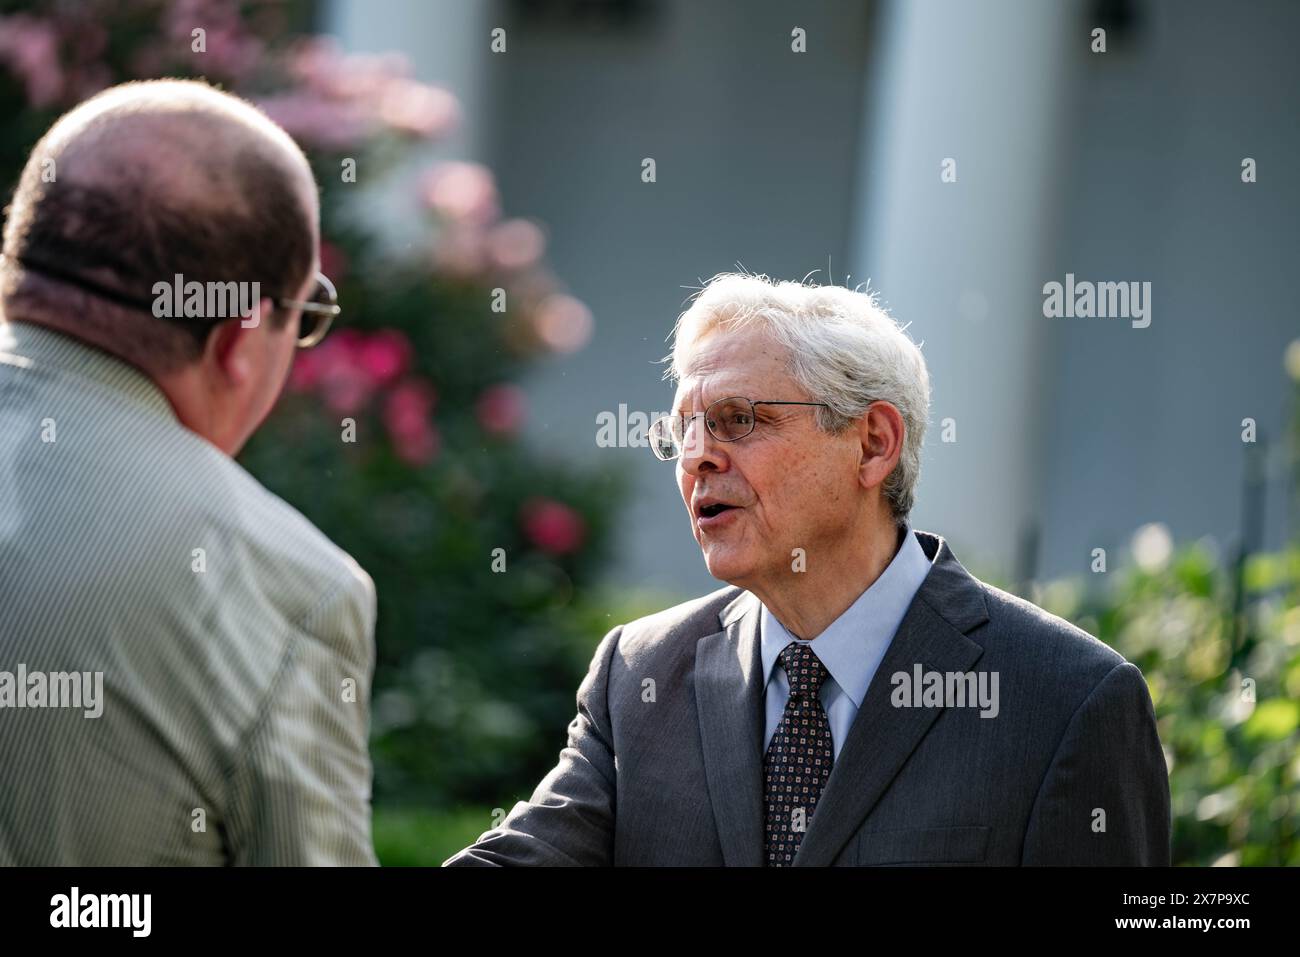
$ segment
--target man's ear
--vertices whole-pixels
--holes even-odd
[[[896,466],[901,455],[905,431],[905,424],[898,409],[889,402],[877,401],[857,420],[857,429],[861,447],[861,458],[859,468],[859,482],[865,488],[871,488],[882,484]]]
[[[258,373],[260,363],[257,351],[263,345],[258,331],[268,320],[273,304],[269,298],[262,298],[257,305],[257,310],[247,316],[235,317],[222,321],[210,333],[205,348],[206,357],[214,369],[233,386],[244,386]]]

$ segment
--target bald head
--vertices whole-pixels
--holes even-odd
[[[51,315],[82,324],[85,339],[120,336],[122,348],[142,353],[127,357],[146,367],[165,368],[197,357],[216,317],[165,320],[122,305],[66,280],[69,274],[135,299],[150,301],[154,284],[181,274],[185,281],[259,283],[265,296],[290,296],[313,271],[317,256],[318,212],[316,187],[306,158],[288,135],[251,104],[199,82],[166,80],[125,84],[107,90],[62,116],[35,147],[15,192],[4,231],[5,272],[0,297],[7,317],[49,321]],[[65,274],[63,281],[39,270],[42,262]]]

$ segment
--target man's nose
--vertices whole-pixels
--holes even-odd
[[[690,474],[698,476],[701,472],[712,471],[725,471],[729,466],[729,460],[722,444],[712,434],[705,425],[702,416],[689,422],[684,438],[681,462],[683,470]]]

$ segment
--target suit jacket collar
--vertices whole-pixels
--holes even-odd
[[[890,675],[921,665],[924,670],[966,672],[982,654],[982,647],[964,635],[989,619],[981,584],[957,561],[942,537],[921,531],[914,532],[932,565],[891,642],[855,718],[794,861],[795,866],[827,866],[844,847],[938,716],[939,708],[895,708],[890,704]],[[697,645],[695,686],[707,782],[726,866],[762,866],[763,862],[763,680],[759,634],[762,603],[744,590],[718,613],[722,630],[700,639]]]

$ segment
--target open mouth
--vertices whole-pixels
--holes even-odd
[[[734,509],[736,506],[720,503],[714,503],[703,506],[699,510],[699,515],[704,518],[711,518],[716,516],[725,511]]]

